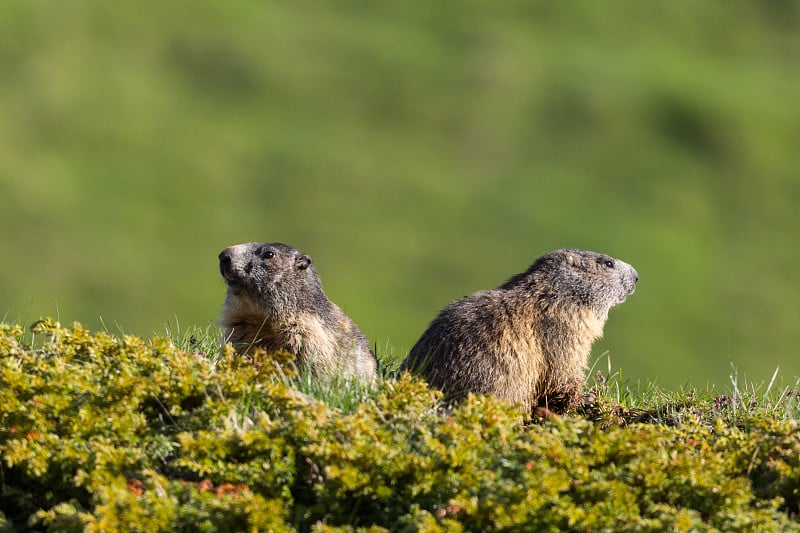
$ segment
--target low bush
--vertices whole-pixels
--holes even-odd
[[[346,409],[297,391],[288,355],[258,353],[242,358],[225,349],[212,356],[181,350],[168,339],[143,339],[90,332],[78,324],[67,328],[43,319],[27,335],[16,325],[0,324],[0,530],[109,531],[576,531],[800,530],[800,434],[793,417],[754,417],[745,425],[688,417],[680,423],[600,423],[580,414],[539,422],[524,421],[515,409],[488,396],[471,396],[451,409],[441,405],[439,394],[408,375],[381,380]]]

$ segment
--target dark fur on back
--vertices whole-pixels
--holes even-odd
[[[220,322],[223,327],[225,340],[244,350],[252,346],[261,347],[268,351],[286,351],[296,355],[298,366],[307,367],[316,374],[340,373],[371,381],[376,376],[377,362],[366,338],[352,320],[327,297],[310,257],[289,246],[279,243],[246,243],[225,248],[219,256],[221,274],[228,287]]]
[[[490,393],[521,405],[524,410],[542,404],[557,409],[576,403],[585,382],[584,372],[593,341],[601,335],[610,308],[621,303],[634,291],[638,273],[630,265],[607,255],[581,250],[562,249],[546,254],[535,261],[528,270],[512,277],[497,289],[481,291],[450,304],[436,317],[411,350],[400,368],[421,374],[431,385],[445,391],[449,397],[456,398],[467,393]]]

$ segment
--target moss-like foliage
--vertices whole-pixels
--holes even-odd
[[[14,325],[0,325],[0,531],[29,529],[63,531],[581,531],[800,530],[800,433],[794,420],[754,419],[745,430],[724,423],[640,424],[604,427],[577,415],[535,424],[525,423],[514,408],[488,397],[472,396],[453,408],[442,408],[437,393],[407,375],[380,381],[360,404],[346,412],[292,390],[289,357],[259,353],[243,359],[226,350],[216,360],[177,349],[169,340],[91,334],[79,324],[66,328],[45,319],[34,326],[32,337]]]

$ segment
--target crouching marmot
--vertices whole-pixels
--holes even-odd
[[[221,322],[225,340],[244,350],[251,346],[261,347],[269,352],[284,351],[294,354],[299,368],[307,368],[316,375],[340,374],[370,381],[377,375],[377,360],[369,345],[368,340],[351,319],[327,297],[310,257],[289,246],[278,243],[248,243],[228,247],[219,254],[220,271],[227,284],[227,294],[221,314]]]
[[[481,291],[450,304],[436,317],[411,350],[401,367],[421,375],[433,386],[442,389],[450,399],[470,393],[488,393],[521,405],[526,410],[540,406],[561,409],[577,403],[585,380],[584,374],[593,341],[601,336],[610,308],[623,302],[635,289],[639,274],[631,265],[609,256],[589,251],[564,249],[543,255],[525,272],[515,275],[497,289]]]

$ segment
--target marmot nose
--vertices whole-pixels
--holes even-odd
[[[232,253],[230,249],[231,248],[227,248],[219,254],[219,262],[220,272],[223,277],[230,273],[232,264]]]

